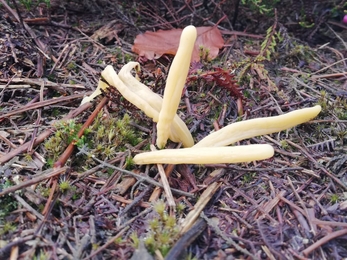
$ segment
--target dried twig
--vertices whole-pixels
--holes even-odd
[[[10,160],[15,156],[26,151],[29,147],[30,145],[30,141],[29,141],[15,149],[6,154],[1,157],[0,158],[0,165]],[[67,120],[75,117],[82,112],[90,107],[91,105],[90,103],[86,103],[78,108],[76,110],[72,111],[61,119],[61,121]],[[53,126],[51,129],[46,130],[38,136],[37,137],[33,145],[34,146],[36,146],[42,142],[47,138],[56,130]]]
[[[188,231],[193,225],[197,219],[204,208],[217,190],[221,185],[221,183],[215,182],[208,186],[206,190],[202,193],[198,201],[195,205],[193,210],[189,212],[189,213],[185,219],[181,224],[180,230],[180,234],[182,235]]]
[[[130,171],[117,167],[106,162],[100,160],[93,155],[88,152],[84,149],[82,147],[79,152],[83,154],[87,155],[91,158],[92,158],[103,166],[106,167],[119,171],[123,173],[131,176],[135,178],[140,181],[145,181],[156,186],[163,188],[163,185],[160,183],[156,181],[155,181],[149,177],[139,174],[134,173]],[[194,197],[194,195],[190,193],[171,188],[172,192],[180,195],[190,197]]]
[[[347,234],[347,228],[345,229],[339,230],[329,234],[323,237],[319,240],[317,241],[313,244],[304,250],[302,251],[303,255],[308,256],[313,251],[317,249],[324,244],[336,238]]]
[[[231,245],[237,250],[245,255],[246,255],[252,258],[253,259],[258,259],[255,255],[251,254],[247,249],[245,249],[235,242],[230,236],[226,236],[218,227],[218,226],[205,215],[204,212],[201,212],[200,215],[215,232],[221,237],[230,245]]]
[[[16,191],[32,185],[36,184],[53,177],[60,175],[66,171],[68,169],[65,167],[58,169],[51,170],[53,169],[46,170],[48,171],[39,176],[21,183],[17,185],[12,186],[1,191],[0,193],[0,197],[5,196],[3,195],[9,194]]]
[[[64,102],[71,101],[73,100],[82,98],[85,94],[83,93],[81,94],[77,94],[65,97],[61,97],[43,101],[41,102],[34,103],[14,110],[5,114],[0,115],[0,121],[8,117],[31,110],[41,108],[55,104],[60,104]]]
[[[296,144],[289,140],[287,140],[288,143],[293,146],[302,151],[305,155],[308,158],[319,168],[328,176],[338,184],[341,185],[339,186],[345,190],[347,190],[347,186],[344,183],[331,173],[323,166],[317,161],[313,158],[307,150],[300,146]]]
[[[163,167],[161,164],[157,164],[158,169],[161,179],[168,203],[169,206],[173,209],[174,209],[176,205],[173,197],[171,191],[169,183]],[[156,149],[154,145],[151,145],[151,150],[153,151],[157,150]]]

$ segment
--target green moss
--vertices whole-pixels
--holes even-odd
[[[131,170],[133,168],[134,164],[133,158],[129,156],[127,157],[126,158],[125,165],[125,169],[127,170]]]
[[[76,63],[75,62],[71,62],[66,66],[67,70],[68,70],[72,71],[77,69]]]
[[[28,153],[25,153],[24,156],[24,160],[27,162],[32,162],[33,161],[32,154]]]
[[[121,237],[119,237],[115,239],[114,242],[116,244],[120,244],[124,242],[123,238]]]
[[[251,94],[250,94],[249,90],[245,89],[243,92],[243,96],[248,99],[251,98]]]
[[[0,198],[0,225],[2,220],[2,219],[9,214],[14,210],[17,209],[18,203],[12,196],[6,195]],[[15,184],[11,181],[7,179],[7,180],[0,184],[0,190],[2,190],[10,187],[14,185]]]
[[[136,232],[133,232],[130,236],[130,240],[131,238],[133,248],[137,249],[138,247],[139,249],[140,240]]]
[[[60,122],[55,125],[56,131],[54,135],[45,142],[44,146],[48,154],[48,162],[51,167],[71,142],[76,142],[79,146],[83,146],[85,139],[79,139],[77,135],[82,125],[77,123],[73,120],[66,121]]]
[[[241,0],[241,3],[251,8],[252,11],[255,11],[261,13],[259,14],[264,14],[269,15],[273,14],[273,11],[275,7],[275,4],[279,2],[279,0]]]
[[[50,188],[46,187],[43,187],[40,183],[37,187],[37,189],[39,192],[44,198],[48,198],[48,197],[50,193]]]
[[[173,244],[177,241],[178,237],[179,227],[178,229],[177,219],[175,215],[169,215],[166,211],[166,206],[163,201],[159,201],[154,204],[154,210],[158,216],[150,220],[148,224],[149,224],[149,230],[144,239],[144,243],[148,251],[152,254],[154,254],[156,250],[159,250],[164,257],[165,257],[171,248]],[[138,238],[133,236],[132,239],[138,245],[139,243]]]
[[[267,28],[266,36],[264,40],[261,44],[261,48],[259,53],[256,57],[252,58],[247,58],[241,61],[242,62],[235,63],[236,68],[240,70],[238,77],[238,81],[241,84],[248,84],[251,78],[248,72],[252,70],[256,71],[258,75],[261,79],[267,79],[268,83],[272,88],[276,89],[276,85],[270,79],[268,70],[265,67],[263,63],[266,61],[270,61],[272,57],[278,57],[277,44],[284,40],[283,38],[277,30],[275,24]],[[253,0],[250,2],[260,2],[257,0]]]
[[[5,222],[2,226],[2,228],[0,228],[0,236],[4,235],[5,234],[9,233],[16,230],[16,225],[15,225],[11,222]]]
[[[63,193],[71,189],[71,185],[70,185],[69,181],[65,180],[66,181],[61,181],[59,184],[59,188]]]
[[[337,203],[339,200],[340,196],[337,194],[331,194],[330,198],[330,202],[333,204]]]
[[[154,209],[156,212],[157,213],[158,213],[160,217],[163,217],[165,213],[165,207],[166,207],[164,202],[160,200],[161,201],[156,202],[154,205]]]
[[[183,213],[183,212],[186,207],[183,203],[178,203],[176,207],[177,213],[179,214]]]
[[[283,149],[287,149],[289,146],[287,141],[285,140],[281,140],[280,143]]]
[[[247,184],[253,181],[256,175],[256,173],[255,172],[251,172],[251,173],[244,174],[242,178],[242,182],[245,184]]]
[[[133,127],[130,124],[130,117],[127,113],[121,119],[111,116],[103,119],[102,113],[99,113],[90,127],[84,131],[84,133],[79,139],[77,135],[83,125],[76,123],[76,120],[71,120],[60,122],[55,125],[56,131],[54,135],[45,142],[44,146],[47,152],[48,158],[47,157],[48,166],[52,167],[54,163],[64,151],[68,145],[72,142],[79,148],[87,149],[93,155],[102,160],[106,160],[115,157],[117,152],[123,151],[129,148],[125,146],[129,144],[134,146],[141,142],[140,134],[134,131]],[[88,168],[95,165],[94,160],[82,154],[76,161],[73,156],[71,161],[75,167],[86,167]],[[133,163],[131,158],[127,158],[126,166],[129,170],[132,167]]]

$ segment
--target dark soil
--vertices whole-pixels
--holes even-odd
[[[237,1],[121,1],[105,0],[83,1],[51,1],[49,5],[34,1],[28,6],[18,2],[1,0],[0,43],[0,259],[141,259],[347,259],[347,148],[347,25],[342,23],[345,9],[344,1],[282,1],[276,4],[262,1],[269,10],[261,13],[258,7],[249,4],[236,7]],[[133,165],[131,158],[155,143],[156,128],[152,120],[128,102],[114,89],[100,96],[92,103],[80,106],[82,98],[96,89],[102,69],[112,64],[117,72],[128,61],[139,61],[141,65],[140,80],[162,95],[172,57],[165,55],[154,61],[146,60],[131,51],[135,36],[148,30],[182,28],[189,24],[200,26],[219,26],[226,44],[216,59],[192,64],[178,113],[188,126],[196,143],[209,133],[232,123],[253,118],[272,116],[319,104],[323,108],[317,118],[287,131],[240,141],[237,145],[269,143],[275,148],[275,156],[267,160],[238,164],[198,165],[164,165],[176,206],[170,205],[160,183],[159,165],[140,166]],[[174,143],[169,143],[166,148],[180,148]],[[90,124],[86,131],[81,130],[83,124]]]

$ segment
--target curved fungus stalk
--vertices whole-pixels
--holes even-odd
[[[297,110],[281,115],[277,116],[260,118],[252,119],[231,124],[217,131],[212,133],[204,138],[192,147],[194,148],[209,147],[216,147],[227,146],[241,140],[262,135],[269,134],[282,131],[311,120],[319,114],[321,110],[321,106],[317,105],[310,108],[306,108]]]
[[[205,147],[197,149],[193,148],[169,149],[160,150],[138,154],[133,158],[134,164],[206,164],[229,163],[238,163],[247,162],[255,160],[262,160],[270,158],[274,155],[274,150],[272,146],[267,144],[252,144],[254,145],[249,145],[230,147]]]
[[[109,65],[102,71],[101,76],[105,79],[107,83],[114,87],[116,87],[119,92],[120,92],[122,96],[134,105],[141,110],[149,117],[153,119],[158,118],[158,111],[150,105],[147,101],[147,100],[140,96],[135,92],[129,89],[121,79],[120,79],[115,71],[111,65]]]
[[[99,79],[98,85],[95,91],[89,96],[84,97],[82,101],[81,102],[80,106],[84,104],[85,103],[90,102],[96,97],[99,95],[103,94],[102,93],[101,89],[105,91],[107,90],[108,86],[106,83],[100,80]]]
[[[197,29],[191,25],[184,28],[181,35],[180,40],[179,46],[176,54],[173,60],[171,67],[169,71],[165,89],[164,91],[163,104],[159,115],[159,119],[157,125],[157,138],[156,143],[159,148],[163,148],[166,144],[168,137],[169,129],[175,115],[181,98],[182,92],[188,73],[192,54],[196,38],[197,38]]]
[[[140,67],[138,62],[130,62],[123,66],[118,75],[117,74],[111,65],[109,65],[103,70],[101,74],[103,77],[110,85],[115,87],[121,94],[127,100],[145,113],[148,117],[152,118],[154,122],[158,122],[159,118],[159,114],[163,103],[163,100],[161,96],[155,93],[145,85],[138,81],[131,73],[132,69],[138,70]],[[193,138],[188,128],[181,118],[176,113],[169,128],[168,133],[169,139],[178,143],[182,142],[183,147],[192,147],[194,144]],[[102,93],[101,89],[107,92],[108,85],[99,79],[98,88],[88,97],[86,97],[82,100],[81,105],[94,99],[94,98]]]
[[[231,163],[236,163],[267,159],[273,156],[274,151],[271,145],[254,145],[227,147],[229,145],[237,141],[261,135],[273,133],[288,129],[297,125],[308,121],[318,115],[322,108],[318,105],[314,107],[301,109],[278,116],[253,119],[235,123],[225,127],[207,136],[191,148],[179,149],[169,149],[152,152],[148,152],[136,155],[133,160],[137,164],[152,164],[156,163],[179,164],[183,163],[202,164]]]
[[[115,87],[124,98],[141,110],[149,117],[153,119],[154,122],[158,122],[160,110],[162,106],[163,100],[159,95],[155,93],[146,86],[137,80],[131,73],[132,69],[140,65],[136,62],[130,62],[122,68],[118,76],[117,74],[111,65],[109,65],[102,71],[101,75],[110,85]],[[194,142],[191,134],[187,126],[177,114],[176,114],[172,123],[168,131],[169,139],[175,142],[182,142],[184,147],[190,147],[194,145]],[[88,102],[101,93],[100,87],[105,91],[109,85],[100,80],[98,87],[92,95],[83,99],[82,104]]]
[[[137,80],[131,73],[131,70],[134,69],[139,72],[140,66],[138,62],[129,62],[121,68],[118,74],[119,77],[131,91],[135,92],[139,96],[147,101],[149,105],[156,109],[158,113],[158,117],[152,119],[154,122],[158,122],[159,114],[162,108],[163,98],[159,95],[155,93],[145,85]],[[192,147],[194,144],[193,138],[188,128],[181,118],[175,113],[172,123],[169,129],[169,139],[174,142],[182,142],[184,147]]]

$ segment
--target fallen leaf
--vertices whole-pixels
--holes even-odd
[[[178,48],[180,36],[183,29],[173,29],[171,30],[159,30],[155,32],[148,31],[143,34],[137,35],[135,39],[134,44],[132,47],[132,51],[140,55],[145,57],[150,60],[156,59],[165,54],[170,54],[175,55]],[[192,61],[200,61],[200,50],[202,49],[205,54],[208,53],[208,59],[211,60],[217,57],[220,48],[224,47],[224,41],[222,37],[221,33],[218,28],[214,27],[197,27],[197,38],[193,52],[192,57]]]

